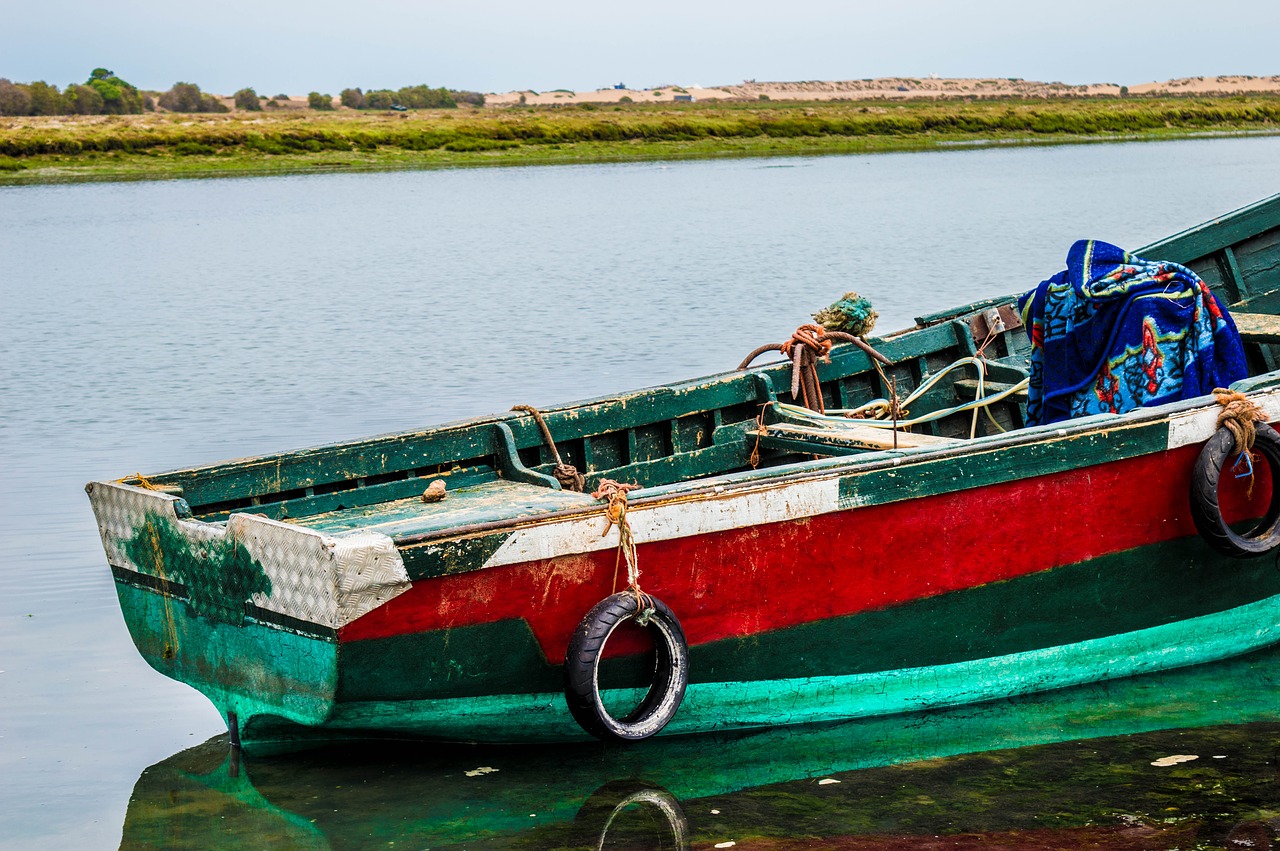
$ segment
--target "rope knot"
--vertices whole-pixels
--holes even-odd
[[[619,531],[619,542],[615,565],[614,586],[616,590],[617,574],[621,562],[625,560],[627,567],[628,587],[636,593],[638,605],[643,609],[639,584],[639,572],[635,543],[627,516],[628,501],[627,492],[641,488],[638,484],[622,483],[609,479],[602,479],[599,483],[597,490],[592,493],[593,498],[607,500],[606,515],[607,522],[602,537],[616,524]]]
[[[1222,388],[1214,388],[1216,402],[1222,406],[1216,424],[1218,428],[1227,428],[1234,438],[1234,454],[1241,454],[1252,450],[1256,437],[1256,423],[1268,421],[1265,412],[1242,393]]]
[[[564,490],[582,493],[585,486],[585,477],[579,472],[575,466],[564,462],[553,439],[549,429],[541,412],[536,407],[525,405],[515,405],[511,410],[530,414],[535,420],[554,459],[553,477],[558,481]]]
[[[806,324],[797,328],[789,340],[778,346],[780,352],[793,362],[791,394],[793,399],[802,399],[805,407],[820,413],[825,413],[816,367],[818,357],[830,363],[830,352],[833,345],[822,325]]]

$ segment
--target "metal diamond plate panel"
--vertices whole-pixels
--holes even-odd
[[[111,564],[155,576],[158,572],[130,557],[128,542],[151,522],[179,535],[189,563],[207,561],[207,569],[232,569],[211,559],[212,542],[235,542],[250,556],[270,581],[270,591],[254,591],[251,602],[263,609],[332,628],[341,627],[411,587],[402,560],[389,536],[366,531],[337,538],[256,515],[232,514],[224,525],[177,519],[174,508],[175,496],[121,484],[96,482],[88,488],[107,555]],[[157,565],[173,559],[176,553],[157,554]],[[231,606],[242,604],[244,600],[227,600]]]

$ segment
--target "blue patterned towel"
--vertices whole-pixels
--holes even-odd
[[[1247,376],[1243,350],[1234,321],[1196,273],[1176,263],[1144,260],[1103,241],[1077,241],[1068,252],[1067,267],[1018,300],[1032,348],[1027,425],[1044,424],[1097,413],[1120,413],[1142,406],[1156,405],[1209,393]]]

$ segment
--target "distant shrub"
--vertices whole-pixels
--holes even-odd
[[[383,110],[388,109],[397,102],[395,93],[389,90],[372,90],[364,94],[364,108],[368,109]]]
[[[420,109],[441,108],[456,108],[457,102],[446,88],[431,88],[425,85],[400,88],[396,93],[399,103],[407,107]]]
[[[364,94],[359,87],[343,89],[340,94],[340,101],[343,106],[353,109],[359,109],[364,108],[365,102]]]
[[[234,104],[237,109],[249,111],[262,111],[262,106],[259,97],[253,88],[245,88],[237,91],[234,95]]]
[[[31,115],[55,115],[63,112],[63,98],[57,87],[42,81],[38,81],[29,84],[25,87],[31,99]]]
[[[633,99],[629,96],[624,95],[619,99],[619,103],[634,103]]]
[[[93,87],[81,85],[69,85],[64,93],[65,111],[69,114],[89,115],[103,113],[104,100],[101,94]]]
[[[228,107],[212,95],[202,93],[198,85],[178,81],[170,90],[161,94],[158,101],[160,107],[171,112],[186,113],[224,113],[229,111]]]
[[[8,79],[0,78],[0,115],[23,116],[31,114],[31,96],[24,88],[14,84]]]
[[[479,107],[485,105],[486,99],[483,93],[471,91],[466,91],[450,90],[450,94],[455,102],[458,104],[464,103]]]
[[[323,94],[313,91],[308,94],[308,105],[310,109],[317,110],[334,110],[332,95],[327,94]]]
[[[766,94],[760,93],[757,100],[763,101],[767,101],[771,100],[770,96]]]

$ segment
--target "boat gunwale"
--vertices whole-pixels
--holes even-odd
[[[1141,408],[1122,414],[1098,414],[1069,421],[1026,427],[1009,432],[966,439],[958,445],[917,447],[815,459],[749,471],[725,474],[634,491],[628,502],[632,510],[697,500],[704,497],[723,498],[770,490],[790,483],[838,478],[947,458],[994,453],[1011,447],[1075,439],[1084,434],[1146,428],[1157,422],[1168,422],[1174,415],[1213,410],[1218,404],[1211,394],[1149,408]],[[521,529],[605,513],[605,504],[562,509],[541,514],[474,524],[391,538],[401,548],[466,538],[507,529]],[[1232,385],[1232,389],[1268,377],[1280,380],[1280,370],[1249,378]],[[1259,389],[1253,398],[1280,397],[1280,389]],[[1094,466],[1104,460],[1079,466]]]

